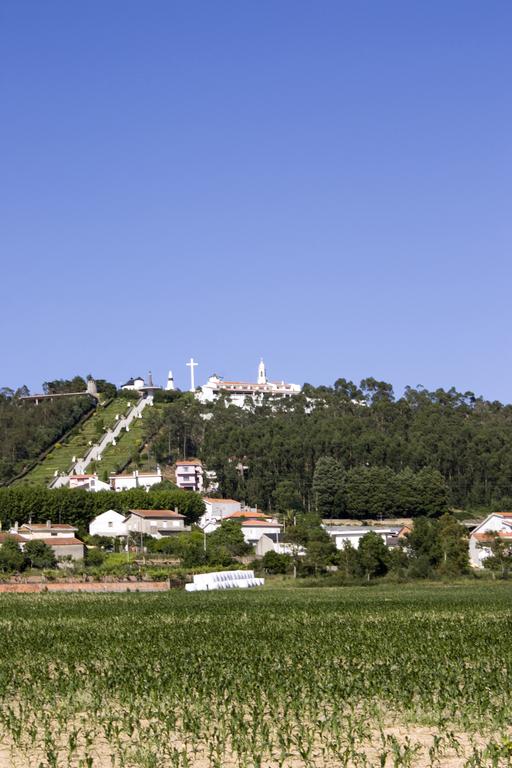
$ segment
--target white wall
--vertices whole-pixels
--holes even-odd
[[[219,519],[221,519],[236,512],[241,511],[241,505],[239,501],[225,499],[211,500],[203,499],[205,506],[205,514],[209,517],[213,517]]]
[[[370,531],[363,528],[361,531],[330,534],[332,537],[338,550],[343,549],[345,542],[349,542],[354,549],[358,549],[360,541],[364,535],[365,535]],[[386,539],[390,532],[384,532],[376,531],[386,544]]]
[[[129,490],[137,488],[148,488],[161,482],[162,482],[162,475],[156,473],[153,475],[138,475],[134,473],[130,476],[112,476],[111,480],[114,490],[118,492],[125,490]]]
[[[281,530],[281,526],[259,526],[242,525],[242,532],[246,543],[251,544],[257,543],[263,534],[280,534]]]
[[[114,537],[127,535],[127,527],[124,522],[125,516],[113,510],[109,510],[97,516],[89,525],[89,533],[92,537],[93,535]]]
[[[512,533],[512,518],[504,518],[497,514],[491,514],[488,518],[481,523],[473,532],[470,537],[469,544],[469,552],[470,562],[473,567],[479,568],[483,567],[483,561],[492,554],[489,547],[481,547],[478,540],[474,534],[480,534],[496,532],[505,532]]]

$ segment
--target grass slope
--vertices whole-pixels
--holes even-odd
[[[54,476],[55,472],[69,472],[73,463],[73,457],[83,458],[92,444],[98,441],[105,430],[115,426],[117,414],[122,415],[126,414],[129,409],[127,400],[123,398],[115,398],[104,406],[100,405],[80,427],[72,431],[65,441],[57,442],[53,448],[39,464],[16,484],[21,485],[48,485]]]

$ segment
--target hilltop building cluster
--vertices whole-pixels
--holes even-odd
[[[266,396],[277,398],[285,398],[299,394],[302,390],[301,385],[288,383],[283,380],[279,381],[273,381],[268,378],[264,361],[260,359],[256,381],[226,380],[216,372],[209,376],[206,383],[197,388],[195,382],[195,368],[199,365],[192,357],[186,365],[190,368],[190,390],[201,403],[211,403],[224,396],[228,402],[241,407],[246,407],[248,400],[253,404],[261,404]],[[152,373],[150,371],[146,380],[140,376],[133,377],[120,386],[122,390],[133,391],[142,396],[152,394],[157,390],[162,388],[154,385]],[[171,391],[175,390],[174,376],[172,370],[169,371],[164,391]]]

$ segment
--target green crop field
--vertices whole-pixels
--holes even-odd
[[[512,584],[490,582],[451,586],[388,586],[336,589],[269,589],[247,592],[98,595],[4,595],[0,597],[0,765],[42,768],[61,766],[167,768],[323,766],[342,767],[428,766],[444,768],[512,765]]]

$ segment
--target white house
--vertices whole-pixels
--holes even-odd
[[[350,543],[354,549],[358,549],[361,538],[369,532],[375,532],[381,537],[385,544],[389,544],[389,538],[397,537],[402,527],[397,526],[386,527],[376,526],[335,526],[323,525],[324,529],[333,539],[337,549],[341,550],[346,542]]]
[[[216,400],[222,395],[226,396],[231,403],[244,408],[248,396],[254,404],[258,404],[264,401],[265,395],[279,398],[292,396],[301,393],[301,387],[296,384],[290,384],[283,381],[272,381],[268,380],[264,363],[261,359],[258,369],[257,382],[249,382],[225,380],[216,374],[211,375],[206,383],[195,396],[203,403],[210,403]]]
[[[78,488],[86,490],[90,492],[96,492],[104,490],[111,490],[111,485],[103,481],[99,480],[97,474],[78,474],[69,476],[69,488]]]
[[[160,467],[157,467],[156,471],[152,472],[139,472],[137,469],[130,474],[110,475],[110,489],[114,490],[117,492],[139,488],[147,490],[152,486],[160,483],[163,479]]]
[[[223,520],[234,520],[242,523],[251,520],[259,520],[269,522],[273,522],[272,517],[259,511],[257,508],[244,507],[225,514],[229,511],[224,507],[224,514],[220,515],[210,516],[205,522],[201,517],[199,524],[207,534],[219,528]],[[221,500],[225,502],[232,502],[233,506],[240,503],[233,500]]]
[[[272,516],[261,512],[258,510],[244,507],[238,511],[216,518],[210,518],[203,527],[204,533],[210,533],[218,529],[223,521],[233,520],[240,523],[242,532],[246,543],[255,546],[262,536],[267,534],[273,537],[275,541],[279,541],[282,527]],[[231,500],[222,500],[225,501],[233,501]]]
[[[75,560],[83,559],[85,550],[84,543],[79,539],[75,535],[78,529],[68,524],[54,524],[49,520],[43,524],[35,524],[29,523],[19,526],[16,522],[10,533],[17,537],[21,537],[23,541],[20,545],[22,549],[27,542],[35,540],[42,541],[52,548],[57,559],[65,557],[70,557]]]
[[[484,560],[491,555],[491,551],[489,547],[484,545],[489,542],[493,535],[497,534],[500,538],[509,542],[512,548],[512,512],[502,512],[491,514],[472,531],[469,540],[469,556],[471,565],[476,568],[482,568]]]
[[[244,519],[241,525],[243,535],[246,543],[255,547],[263,535],[272,535],[276,536],[278,540],[282,530],[282,526],[277,521],[257,519]]]
[[[19,534],[26,540],[40,540],[70,538],[74,538],[75,534],[79,529],[69,524],[52,523],[49,519],[46,523],[27,523],[19,526],[16,522],[10,533]]]
[[[203,501],[205,506],[205,511],[198,523],[200,528],[205,529],[213,524],[215,526],[210,530],[214,530],[217,522],[230,515],[241,510],[241,503],[232,499],[218,499],[207,497],[203,497]]]
[[[175,471],[176,483],[177,487],[183,490],[188,490],[198,492],[202,492],[204,485],[202,461],[196,459],[182,460],[176,462]]]
[[[107,510],[94,518],[89,525],[89,534],[92,536],[117,537],[122,537],[127,535],[127,527],[125,521],[125,516],[114,510]]]
[[[134,509],[129,511],[130,513],[125,519],[126,527],[129,533],[148,535],[158,539],[167,536],[182,533],[191,530],[189,525],[185,527],[184,516],[173,510],[154,510]]]

